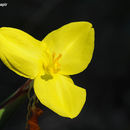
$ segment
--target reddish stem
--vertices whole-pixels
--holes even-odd
[[[36,106],[34,107],[32,107],[31,110],[31,116],[29,120],[28,119],[29,130],[40,130],[40,128],[38,124],[38,118],[43,112],[43,110],[42,110]]]
[[[0,105],[0,109],[7,105],[8,104],[12,102],[16,99],[23,94],[27,93],[29,89],[29,84],[30,84],[32,80],[30,80],[30,79],[26,81],[21,87],[17,89],[15,93],[12,95]]]

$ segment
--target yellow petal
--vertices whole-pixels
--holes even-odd
[[[36,95],[42,104],[46,106],[51,109],[51,110],[64,117],[74,118],[75,117],[79,114],[85,102],[86,98],[86,90],[80,87],[74,85],[69,78],[69,77],[57,74],[53,76],[49,75],[44,75],[40,77],[37,77],[34,81],[34,90],[36,94]]]
[[[39,73],[42,68],[42,55],[41,42],[33,38],[33,37],[26,33],[20,30],[13,28],[6,27],[2,27],[1,29],[0,27],[0,57],[2,61],[3,61],[6,66],[18,74],[24,77],[29,78],[34,78]]]
[[[87,67],[91,60],[93,54],[94,46],[94,30],[92,27],[91,23],[87,22],[73,22],[71,23],[66,25],[48,34],[42,41],[44,46],[49,49],[52,55],[55,53],[58,57],[58,55],[62,55],[60,59],[59,58],[60,69],[60,73],[66,75],[71,75],[76,74],[82,71]]]

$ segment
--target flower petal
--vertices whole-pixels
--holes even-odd
[[[49,49],[52,54],[55,53],[58,55],[62,55],[59,62],[61,66],[60,71],[61,74],[67,75],[71,75],[76,74],[82,71],[87,67],[91,60],[94,48],[94,30],[92,27],[91,23],[87,22],[73,22],[71,23],[66,25],[50,33],[44,38],[42,42],[44,43],[43,45],[47,48]]]
[[[56,74],[56,75],[48,77],[48,78],[44,75],[45,76],[37,77],[34,81],[34,90],[36,94],[36,95],[42,104],[46,106],[58,114],[64,117],[74,118],[75,117],[79,114],[85,102],[86,98],[86,90],[80,87],[74,85],[69,78],[69,77],[61,75]]]
[[[6,66],[18,74],[24,77],[28,78],[32,78],[36,77],[36,75],[40,72],[42,65],[42,55],[41,42],[33,38],[33,37],[26,33],[20,30],[13,28],[7,27],[4,27],[0,28],[0,57],[2,61],[3,61]]]

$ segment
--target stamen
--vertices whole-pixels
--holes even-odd
[[[57,73],[60,69],[60,65],[59,61],[62,56],[60,53],[57,57],[55,51],[54,53],[51,53],[53,54],[49,56],[49,62],[46,66],[44,65],[43,67],[45,71],[45,73],[49,75],[51,73]]]
[[[53,72],[56,73],[60,70],[60,65],[58,61],[59,61],[59,60],[62,56],[60,53],[56,58],[56,53],[53,53],[52,57],[53,59]]]
[[[56,59],[54,59],[54,63],[58,62],[58,61],[61,57],[62,55],[60,53]]]

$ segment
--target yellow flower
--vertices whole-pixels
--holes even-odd
[[[42,41],[38,41],[28,34],[20,30],[13,28],[8,27],[4,27],[0,28],[0,57],[1,59],[7,67],[15,72],[20,75],[27,78],[34,79],[34,90],[36,95],[42,104],[46,106],[58,114],[64,117],[74,118],[79,114],[85,102],[86,98],[86,90],[80,87],[76,86],[72,80],[68,75],[73,75],[81,72],[87,67],[91,60],[94,48],[94,30],[89,22],[72,22],[48,34]]]

